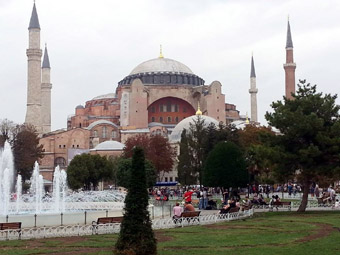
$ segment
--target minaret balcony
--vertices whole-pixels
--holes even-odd
[[[249,93],[257,93],[258,91],[258,89],[256,88],[251,88],[253,89],[249,89]]]

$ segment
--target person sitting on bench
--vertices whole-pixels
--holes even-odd
[[[182,214],[183,209],[179,204],[177,201],[176,206],[173,207],[173,219],[177,219],[181,217],[181,212]]]
[[[195,211],[195,210],[194,206],[190,203],[186,202],[184,206],[184,212],[191,211]]]
[[[236,201],[234,200],[228,200],[228,204],[224,206],[223,207],[220,211],[220,214],[224,214],[228,213],[231,209],[231,208],[235,208],[236,206]]]

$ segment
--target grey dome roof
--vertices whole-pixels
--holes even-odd
[[[150,122],[148,125],[149,128],[161,126],[164,127],[164,124],[157,122]]]
[[[177,124],[173,130],[170,136],[170,141],[173,142],[180,142],[182,132],[184,129],[189,130],[190,126],[190,122],[192,124],[194,124],[194,119],[196,122],[198,117],[197,115],[193,115],[184,119]],[[203,115],[199,115],[204,121],[204,126],[207,127],[212,123],[216,125],[216,128],[219,124],[219,122],[215,119],[211,117]]]
[[[75,108],[78,109],[84,109],[84,106],[83,105],[79,105]]]
[[[156,58],[144,62],[140,64],[131,71],[130,75],[132,75],[142,73],[161,73],[165,72],[174,73],[182,73],[193,74],[193,73],[190,68],[183,64],[175,60],[166,58]]]
[[[106,141],[97,145],[93,150],[100,151],[109,151],[118,150],[120,151],[124,149],[125,145],[119,142],[115,141]]]

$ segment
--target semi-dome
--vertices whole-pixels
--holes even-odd
[[[160,57],[158,58],[152,59],[144,62],[135,67],[131,72],[131,73],[118,83],[120,85],[129,85],[136,79],[140,79],[144,85],[189,85],[193,86],[204,85],[204,80],[198,76],[193,73],[191,69],[182,63],[178,61],[172,59]]]
[[[143,73],[160,73],[164,72],[173,73],[178,73],[193,74],[193,73],[190,68],[183,64],[178,61],[172,59],[166,58],[156,58],[144,62],[140,64],[131,71],[130,75],[138,74]]]
[[[106,141],[101,143],[100,143],[92,150],[99,151],[122,151],[124,149],[125,145],[119,142],[115,141]]]
[[[194,115],[184,119],[177,124],[173,130],[170,136],[170,141],[173,142],[180,142],[181,138],[181,135],[184,129],[189,130],[190,126],[190,123],[194,125],[196,120],[197,123],[198,118],[202,118],[200,119],[204,120],[204,126],[207,127],[212,123],[215,124],[216,128],[219,124],[219,122],[215,119],[211,117],[203,115]]]

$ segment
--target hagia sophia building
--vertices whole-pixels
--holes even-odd
[[[240,115],[235,105],[226,103],[225,96],[222,92],[222,84],[217,81],[208,84],[187,66],[175,60],[164,57],[161,49],[159,57],[144,62],[138,65],[125,77],[118,84],[115,92],[95,97],[82,105],[76,106],[74,114],[67,118],[67,128],[51,132],[51,95],[52,85],[50,79],[51,68],[46,45],[43,56],[40,44],[40,26],[35,3],[34,5],[29,25],[29,46],[27,50],[28,64],[27,91],[27,109],[25,123],[33,124],[41,136],[40,141],[44,148],[45,152],[40,164],[40,170],[47,186],[52,184],[54,168],[58,165],[62,168],[66,168],[75,155],[86,153],[114,156],[120,155],[124,147],[124,143],[129,137],[139,134],[161,134],[167,137],[174,146],[179,143],[182,130],[188,127],[197,110],[208,123],[243,124],[250,122],[257,123],[257,104],[256,97],[258,90],[256,86],[256,76],[253,56],[251,60],[250,85],[251,114],[250,118]],[[286,62],[284,66],[286,77],[286,97],[291,99],[291,93],[295,91],[295,71],[296,65],[293,59],[293,47],[289,22],[288,20],[286,51]],[[177,181],[177,173],[175,169],[163,175],[162,182],[172,182]]]

